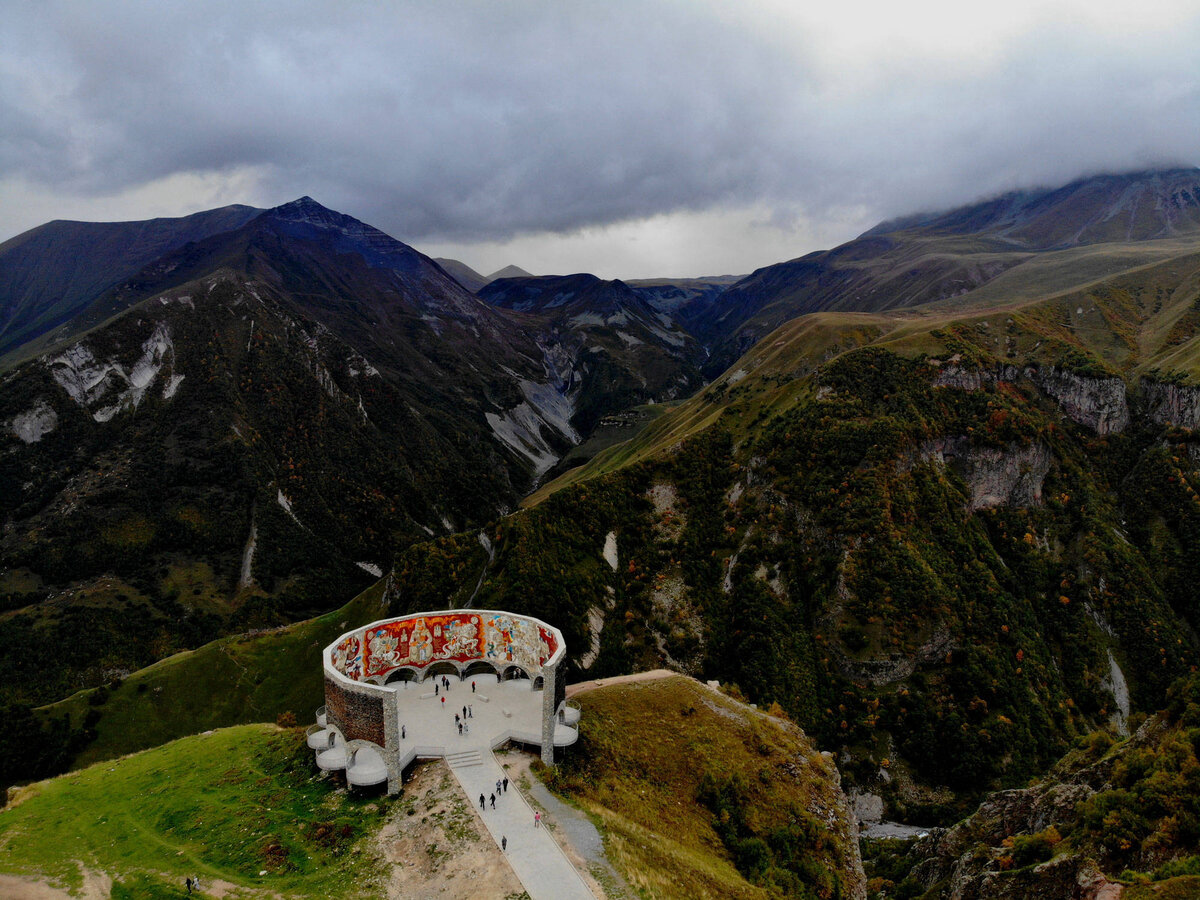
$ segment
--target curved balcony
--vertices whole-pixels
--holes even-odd
[[[306,743],[309,748],[315,750],[323,750],[328,749],[331,745],[331,736],[336,733],[319,724],[310,725],[306,730]]]
[[[559,711],[559,719],[560,723],[575,727],[581,719],[581,710],[577,702],[572,700],[564,701]]]
[[[316,757],[316,764],[322,771],[331,771],[345,769],[347,761],[346,744],[333,732],[328,749],[317,752]]]
[[[386,782],[388,778],[388,773],[385,762],[379,752],[370,747],[359,747],[351,753],[346,762],[346,777],[349,784],[361,786],[367,786]]]

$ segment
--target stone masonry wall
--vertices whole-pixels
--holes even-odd
[[[338,728],[346,740],[368,740],[382,747],[386,746],[385,718],[383,697],[363,689],[340,684],[326,675],[325,684],[326,713],[328,722]]]

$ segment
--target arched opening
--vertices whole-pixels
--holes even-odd
[[[457,680],[459,677],[459,672],[458,668],[454,663],[447,661],[440,661],[427,667],[423,680],[443,676],[451,676]]]
[[[415,669],[408,667],[401,667],[388,674],[384,682],[385,685],[398,682],[410,682],[418,680],[419,674]]]
[[[509,681],[521,679],[528,681],[530,676],[523,668],[517,665],[511,665],[505,668],[501,676],[501,680],[505,681]]]
[[[386,754],[383,748],[369,741],[359,739],[347,743],[345,774],[346,782],[349,787],[371,789],[383,785],[385,790],[388,782],[390,773]]]
[[[490,675],[498,678],[498,671],[496,666],[489,662],[481,660],[476,660],[468,664],[464,670],[463,675],[464,679],[469,679],[473,676],[485,675]]]
[[[543,689],[544,685],[544,677],[538,674],[532,681],[531,689],[534,691],[539,691]]]

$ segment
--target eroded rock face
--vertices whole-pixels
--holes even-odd
[[[1002,506],[1027,507],[1041,505],[1042,488],[1053,458],[1050,449],[1040,442],[1024,446],[1012,444],[1005,448],[973,447],[966,437],[950,437],[926,442],[919,451],[922,458],[953,467],[968,485],[972,496],[967,507],[971,511]]]
[[[1028,368],[1025,373],[1049,396],[1055,400],[1068,418],[1102,435],[1122,432],[1129,425],[1130,415],[1125,383],[1120,377],[1095,378],[1052,367],[1042,369]]]
[[[1151,420],[1160,425],[1170,425],[1194,430],[1200,428],[1200,387],[1183,386],[1146,379],[1142,379],[1140,387],[1147,414]]]

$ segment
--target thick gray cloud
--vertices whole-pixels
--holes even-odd
[[[813,222],[836,221],[854,229],[890,215],[964,201],[1011,187],[1059,182],[1087,172],[1200,160],[1200,15],[1184,4],[1148,3],[1143,22],[1081,13],[1098,5],[1064,2],[1048,17],[1029,10],[1004,22],[964,21],[935,5],[927,26],[871,19],[871,4],[846,2],[842,19],[789,14],[789,3],[743,6],[553,0],[545,3],[5,3],[0,40],[0,189],[25,196],[114,197],[159,182],[187,209],[197,180],[222,179],[254,195],[226,198],[269,205],[307,193],[412,242],[453,248],[632,222],[653,217],[758,209],[783,233],[824,234]],[[0,196],[0,236],[33,225]]]

